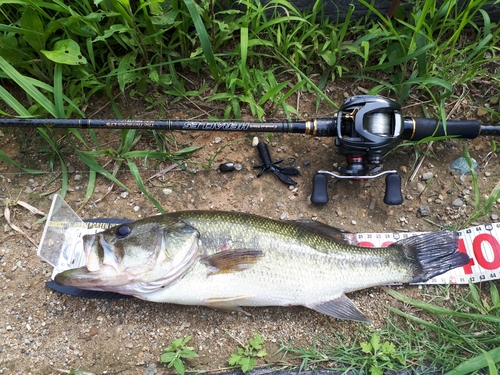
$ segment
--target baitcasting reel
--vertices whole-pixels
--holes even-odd
[[[424,118],[403,117],[399,103],[380,96],[364,95],[349,97],[339,110],[335,122],[336,133],[335,146],[337,153],[346,156],[346,166],[336,168],[335,173],[327,171],[320,171],[313,177],[313,191],[311,197],[312,203],[323,204],[328,203],[327,186],[327,175],[337,178],[361,180],[375,178],[386,175],[386,189],[384,197],[384,203],[390,205],[398,205],[403,203],[403,198],[401,192],[401,176],[394,170],[382,171],[382,156],[401,142],[401,140],[420,140],[432,136],[452,136],[471,139],[476,138],[479,134],[488,135],[497,134],[499,127],[480,125],[476,120],[466,120],[462,121],[450,120],[444,124],[440,120]]]
[[[335,122],[336,130],[335,149],[337,153],[346,156],[346,166],[334,168],[337,173],[321,170],[313,177],[313,189],[311,197],[312,202],[318,204],[324,204],[328,203],[327,186],[327,175],[342,179],[362,180],[376,178],[386,174],[386,190],[383,202],[389,205],[398,205],[403,203],[403,198],[401,192],[401,176],[394,170],[382,171],[382,157],[391,149],[400,143],[400,137],[403,132],[405,120],[400,111],[401,107],[398,103],[386,98],[376,96],[362,95],[348,98],[339,110]]]

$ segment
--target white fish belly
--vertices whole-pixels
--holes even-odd
[[[268,252],[249,269],[224,273],[210,274],[208,267],[199,261],[177,282],[158,291],[138,296],[140,298],[152,301],[190,305],[204,305],[225,308],[240,306],[285,306],[314,304],[333,300],[346,292],[397,281],[404,281],[406,276],[405,271],[391,268],[381,269],[380,264],[370,267],[357,260],[358,255],[352,257],[348,254],[331,255],[298,246],[285,251],[275,250]]]

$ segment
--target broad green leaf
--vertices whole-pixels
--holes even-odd
[[[253,369],[255,364],[255,359],[252,357],[244,357],[240,359],[241,369],[244,373],[248,371]]]
[[[194,352],[192,347],[188,347],[188,348],[183,349],[180,351],[180,355],[182,358],[186,358],[186,359],[199,357],[199,355],[195,352]]]
[[[228,360],[229,365],[233,366],[238,365],[239,362],[241,358],[241,356],[236,353],[232,353],[234,354],[231,354]]]
[[[260,335],[258,334],[249,340],[250,345],[254,348],[257,349],[261,349],[264,342],[264,338]]]
[[[119,24],[115,25],[111,25],[109,29],[105,30],[104,34],[94,39],[94,42],[103,41],[107,39],[115,33],[120,33],[133,32],[134,30],[122,24]]]
[[[162,354],[160,358],[161,358],[161,361],[165,363],[169,363],[176,357],[176,353],[173,351],[169,352],[167,352]]]
[[[370,368],[370,374],[373,375],[383,375],[383,371],[381,367],[373,365]]]
[[[48,59],[56,63],[70,65],[79,65],[86,64],[87,62],[86,58],[81,54],[80,47],[76,42],[71,39],[64,39],[56,42],[52,51],[48,51],[44,50],[41,51]]]
[[[365,342],[361,342],[360,344],[362,352],[369,354],[372,352],[372,345],[369,343]]]
[[[21,20],[21,26],[24,30],[24,37],[26,41],[35,51],[40,52],[45,46],[46,40],[44,36],[44,27],[42,22],[37,12],[31,7],[26,7],[22,15]]]
[[[371,338],[370,343],[373,348],[374,352],[377,352],[380,348],[380,337],[376,334],[374,333]]]
[[[185,368],[183,362],[178,358],[176,358],[173,362],[174,367],[176,370],[180,375],[184,375],[185,371]]]
[[[176,10],[169,10],[169,11],[163,14],[159,15],[154,15],[151,19],[152,24],[158,26],[173,26],[175,22],[179,12]]]

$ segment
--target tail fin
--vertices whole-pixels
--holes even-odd
[[[443,231],[439,232],[434,232],[415,236],[401,240],[393,244],[402,250],[406,258],[412,262],[415,266],[415,273],[413,278],[410,282],[415,283],[427,281],[433,277],[444,273],[450,270],[464,265],[469,263],[470,259],[468,255],[458,250],[458,233],[449,231]]]

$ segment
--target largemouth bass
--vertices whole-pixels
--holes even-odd
[[[463,266],[470,261],[469,257],[457,249],[458,235],[454,232],[437,232],[410,237],[399,241],[385,248],[367,248],[350,245],[344,232],[316,221],[278,221],[244,213],[213,211],[185,211],[156,216],[118,226],[97,234],[84,236],[84,251],[87,258],[87,266],[58,273],[55,278],[57,284],[91,290],[116,292],[151,301],[190,305],[200,305],[241,311],[241,306],[281,306],[302,305],[332,317],[365,322],[369,321],[345,294],[360,289],[392,283],[422,282],[456,267]]]

